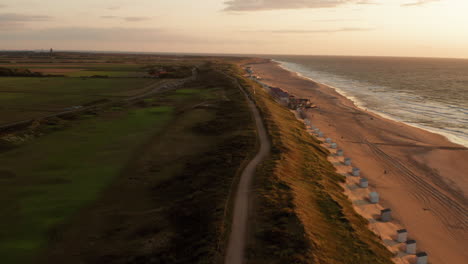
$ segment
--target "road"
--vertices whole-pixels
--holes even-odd
[[[254,103],[247,95],[236,79],[228,76],[231,79],[236,83],[239,88],[245,95],[250,109],[255,120],[260,147],[258,152],[255,157],[251,160],[242,173],[236,194],[234,208],[231,232],[228,244],[227,252],[225,260],[225,264],[240,264],[244,262],[244,256],[246,244],[248,220],[249,208],[250,193],[252,189],[252,182],[256,171],[256,167],[263,161],[270,151],[271,145],[264,125],[258,110]]]

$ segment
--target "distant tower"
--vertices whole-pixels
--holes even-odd
[[[50,48],[50,55],[53,55],[53,50],[54,49]]]

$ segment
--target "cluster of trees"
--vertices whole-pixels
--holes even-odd
[[[146,66],[145,68],[150,76],[160,78],[183,78],[191,76],[192,72],[192,68],[189,66],[181,65],[183,66],[175,65],[163,65],[165,66],[157,65],[152,65],[150,66]]]

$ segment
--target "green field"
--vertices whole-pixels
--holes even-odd
[[[1,208],[3,216],[9,215],[8,219],[3,218],[0,222],[0,255],[3,263],[7,263],[11,260],[17,259],[19,255],[27,257],[46,242],[48,229],[61,222],[85,204],[96,199],[99,192],[112,181],[132,154],[136,146],[158,130],[171,120],[172,108],[168,107],[153,107],[133,110],[114,117],[100,117],[82,121],[71,129],[57,132],[40,138],[30,143],[8,152],[0,154]]]
[[[84,114],[75,119],[43,124],[40,128],[42,136],[24,141],[22,145],[12,149],[0,149],[0,205],[2,217],[0,221],[0,254],[2,263],[31,263],[33,258],[41,263],[119,262],[137,258],[146,263],[157,255],[162,262],[197,263],[222,259],[227,222],[223,222],[230,191],[242,165],[254,149],[255,137],[249,111],[239,90],[218,73],[207,70],[201,73],[200,80],[179,90],[165,92],[132,104],[121,104],[99,110],[97,116]],[[158,242],[148,248],[149,240]],[[180,255],[180,249],[188,250]]]
[[[140,78],[101,79],[95,78],[63,78],[59,77],[47,78],[13,77],[4,77],[0,79],[0,120],[0,124],[27,119],[47,113],[63,111],[66,108],[73,106],[86,104],[98,100],[118,100],[143,93],[148,90],[148,86],[152,85],[160,81]]]

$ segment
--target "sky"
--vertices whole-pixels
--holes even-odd
[[[81,0],[77,1],[49,0],[0,0],[0,50],[37,49],[127,51],[151,52],[218,53],[261,54],[342,55],[383,56],[439,57],[468,58],[468,0]]]

